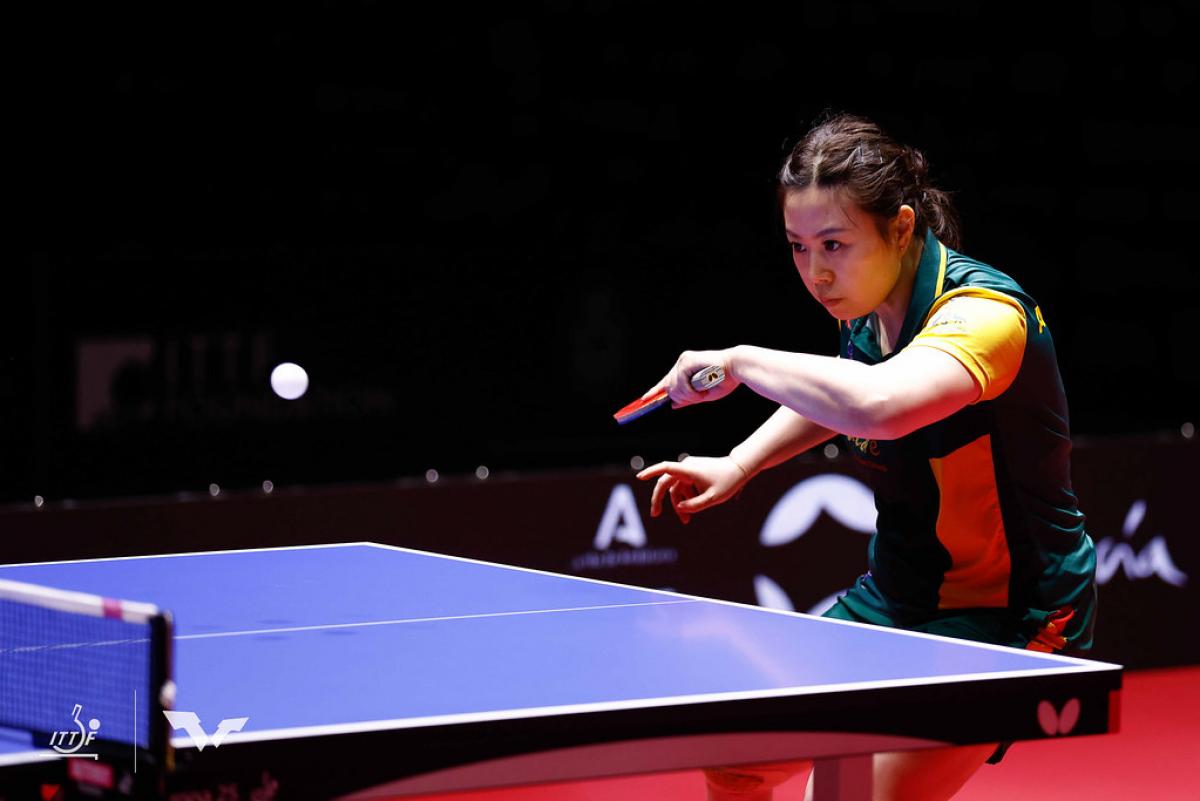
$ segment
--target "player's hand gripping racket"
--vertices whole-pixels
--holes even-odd
[[[649,396],[639,399],[627,405],[613,415],[619,424],[624,424],[669,403],[670,399],[666,388],[662,388]],[[694,374],[691,378],[691,383],[694,389],[699,392],[704,392],[720,384],[725,379],[725,372],[722,366],[710,366]]]

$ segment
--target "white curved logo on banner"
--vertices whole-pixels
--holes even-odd
[[[1175,565],[1168,550],[1166,540],[1162,535],[1157,535],[1140,551],[1135,551],[1132,544],[1107,537],[1096,542],[1096,581],[1101,585],[1108,583],[1119,570],[1123,569],[1127,579],[1132,581],[1145,579],[1156,576],[1164,582],[1176,587],[1184,587],[1189,577]],[[1133,502],[1124,520],[1122,534],[1125,539],[1132,538],[1145,517],[1147,509],[1147,501],[1139,499]]]
[[[824,474],[801,481],[782,496],[765,519],[760,535],[760,544],[769,547],[781,546],[795,541],[808,532],[823,511],[845,528],[867,534],[875,532],[877,516],[873,493],[865,484],[851,477],[839,474]],[[758,606],[795,612],[794,604],[782,587],[766,575],[755,575],[754,588]],[[844,590],[827,596],[807,610],[808,614],[820,615],[834,603]]]
[[[877,514],[872,491],[863,483],[848,476],[837,474],[824,474],[801,481],[781,497],[766,518],[760,536],[761,545],[771,547],[785,545],[796,540],[805,534],[823,511],[847,529],[869,534],[875,531]]]
[[[794,606],[789,596],[776,582],[764,575],[756,575],[753,580],[757,605],[768,608],[789,611],[795,611]]]

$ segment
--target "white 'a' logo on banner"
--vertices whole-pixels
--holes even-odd
[[[612,490],[594,540],[594,549],[604,550],[610,547],[615,540],[637,548],[645,547],[647,539],[637,507],[636,499],[631,487],[625,484],[618,484]]]

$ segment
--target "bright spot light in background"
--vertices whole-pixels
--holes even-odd
[[[305,370],[297,364],[289,362],[284,362],[275,367],[271,373],[270,380],[271,387],[278,396],[287,400],[295,400],[304,395],[308,386],[308,376]]]
[[[830,443],[824,446],[823,453],[827,459],[835,459],[839,454],[839,450],[836,444]]]
[[[635,470],[641,470],[645,465],[643,457],[636,455],[630,459],[630,467]]]
[[[209,485],[208,490],[211,497],[216,497],[220,494],[221,490],[218,484],[213,483]]]
[[[490,474],[489,469],[485,466],[480,465],[475,471],[475,476],[481,480],[487,479]]]
[[[1181,427],[1181,433],[1184,438],[1191,439],[1195,436],[1195,427],[1193,423],[1189,422],[1184,422]]]
[[[427,482],[432,484],[437,482],[439,478],[439,472],[435,469],[430,469],[425,472],[425,478]]]
[[[34,498],[34,503],[35,507],[40,508],[44,505],[44,500],[43,496],[35,495]]]
[[[274,486],[273,482],[269,480],[265,480],[262,484],[262,489],[265,494],[270,494],[274,491]]]

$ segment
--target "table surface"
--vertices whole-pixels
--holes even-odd
[[[727,702],[830,696],[911,687],[962,688],[1006,679],[1062,679],[1119,671],[1119,666],[868,626],[368,543],[345,544],[0,566],[0,578],[154,604],[171,612],[174,623],[175,709],[195,712],[209,733],[221,719],[247,717],[243,730],[227,736],[228,744],[641,710],[667,714]],[[0,737],[0,760],[15,761],[30,745]],[[182,750],[196,744],[178,731],[171,744]]]

